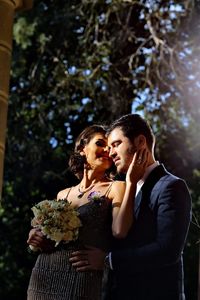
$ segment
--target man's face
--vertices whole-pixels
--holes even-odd
[[[122,130],[118,127],[111,131],[111,132],[108,137],[108,146],[110,150],[109,153],[110,156],[113,160],[117,169],[118,174],[119,173],[126,173],[131,162],[133,158],[133,156],[137,149],[131,141],[125,136],[124,135]]]

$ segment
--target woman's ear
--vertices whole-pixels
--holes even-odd
[[[142,135],[137,136],[134,141],[135,145],[136,146],[138,150],[146,147],[146,137],[145,136],[141,134]]]
[[[76,152],[77,152],[82,156],[86,155],[85,154],[85,151],[84,150],[85,146],[84,139],[80,139],[80,141],[76,143],[76,148],[75,146]]]
[[[81,156],[86,156],[84,149],[84,148],[79,152]]]
[[[85,146],[82,141],[81,141],[77,148],[77,153],[78,151],[81,156],[85,156],[86,155],[85,152]]]
[[[85,144],[84,146],[82,145],[79,150],[80,155],[86,157],[87,157],[87,148]]]

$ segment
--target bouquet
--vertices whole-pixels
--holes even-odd
[[[65,200],[43,200],[31,208],[35,217],[31,220],[31,225],[40,229],[43,234],[48,238],[56,242],[55,247],[62,241],[65,243],[76,240],[78,237],[79,227],[81,226],[81,222],[78,216],[80,214],[70,205],[72,204]],[[33,251],[37,251],[36,247],[29,245],[30,249]]]

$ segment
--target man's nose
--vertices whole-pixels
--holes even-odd
[[[115,148],[110,148],[109,151],[109,155],[112,159],[116,154],[116,153],[114,149]]]

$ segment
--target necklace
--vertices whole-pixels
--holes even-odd
[[[78,199],[82,198],[85,193],[92,189],[95,185],[95,184],[92,185],[85,189],[86,190],[81,191],[80,187],[80,183],[78,187],[78,191],[79,193],[77,197],[80,198]]]
[[[99,179],[99,182],[96,182],[92,184],[87,188],[83,190],[81,190],[81,182],[78,187],[78,191],[79,193],[77,197],[79,198],[79,199],[83,197],[84,194],[92,189],[97,183],[101,182],[102,179],[106,177],[104,173]]]

